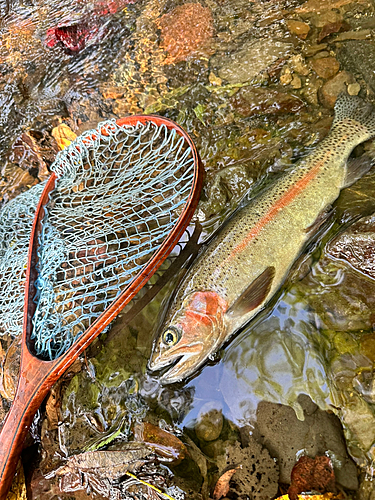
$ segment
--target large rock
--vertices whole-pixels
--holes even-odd
[[[286,113],[294,113],[298,111],[304,106],[304,102],[298,97],[291,94],[281,92],[271,89],[251,87],[250,86],[242,89],[231,99],[231,104],[239,115],[247,117],[261,114],[272,115],[278,115]]]
[[[222,55],[215,57],[211,63],[219,67],[219,77],[231,83],[241,83],[253,80],[258,75],[278,59],[286,56],[291,51],[292,45],[287,43],[278,41],[271,39],[262,39],[248,42],[239,50],[224,58]]]
[[[309,456],[324,455],[327,451],[333,459],[333,463],[337,482],[344,487],[353,490],[358,489],[357,470],[355,464],[348,456],[340,423],[337,417],[322,411],[305,395],[299,396],[299,402],[303,408],[305,421],[298,420],[292,408],[286,406],[265,402],[259,404],[257,412],[257,427],[260,433],[263,444],[278,461],[280,472],[280,482],[290,483],[291,471],[298,459],[296,455],[301,449]]]
[[[337,51],[337,58],[342,65],[344,67],[353,73],[357,77],[362,77],[374,93],[375,91],[375,75],[374,71],[375,63],[375,47],[372,40],[352,40],[341,44]]]

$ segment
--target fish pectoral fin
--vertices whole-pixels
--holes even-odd
[[[235,302],[228,310],[227,313],[236,317],[246,314],[260,306],[266,299],[270,291],[275,274],[275,266],[269,266],[252,282]]]
[[[357,158],[349,159],[346,166],[346,173],[345,182],[343,187],[347,187],[351,185],[369,171],[374,164],[374,160],[369,156],[363,155]]]

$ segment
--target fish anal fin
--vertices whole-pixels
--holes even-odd
[[[374,164],[374,160],[370,157],[366,155],[362,155],[361,157],[350,159],[348,160],[346,168],[346,173],[345,182],[343,187],[347,187],[351,185],[360,178],[368,172]]]
[[[275,266],[269,266],[250,284],[232,306],[227,311],[228,314],[235,317],[244,315],[255,309],[265,301],[270,291],[275,274]]]

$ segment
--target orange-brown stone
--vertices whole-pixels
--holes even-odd
[[[214,34],[213,19],[211,9],[204,7],[199,3],[188,3],[177,7],[169,13],[162,16],[158,21],[158,27],[161,31],[161,47],[169,54],[163,64],[170,64],[186,60],[191,57],[198,57],[204,55],[208,55],[213,52],[210,48],[210,43]]]
[[[337,74],[339,70],[340,65],[336,58],[332,57],[327,57],[323,58],[317,59],[311,62],[312,67],[319,77],[326,79],[330,78]]]

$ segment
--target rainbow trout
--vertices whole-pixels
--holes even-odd
[[[152,371],[171,366],[161,377],[162,383],[174,383],[191,375],[238,330],[263,309],[284,281],[292,265],[299,255],[326,210],[338,197],[341,189],[351,184],[365,172],[358,164],[351,170],[347,165],[347,160],[354,147],[375,135],[375,113],[373,107],[358,97],[340,95],[335,106],[335,117],[329,134],[310,155],[300,161],[271,186],[233,216],[194,263],[178,287],[166,313],[161,332],[154,342],[149,367]]]

